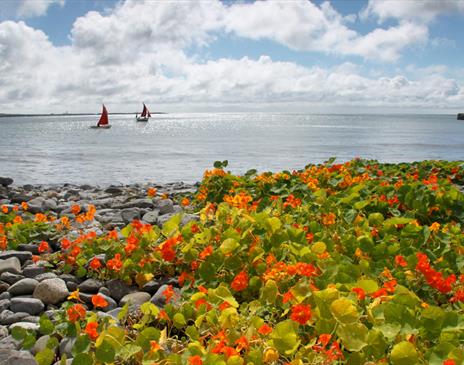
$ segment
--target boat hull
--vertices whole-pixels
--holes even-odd
[[[110,129],[111,127],[111,125],[106,125],[102,126],[90,126],[91,129]]]
[[[137,117],[136,120],[138,122],[148,122],[149,118],[145,117]]]
[[[457,119],[460,120],[464,120],[464,113],[458,113],[457,115]]]

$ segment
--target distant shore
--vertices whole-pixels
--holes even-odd
[[[4,114],[0,113],[0,118],[5,117],[28,117],[49,116],[85,116],[100,115],[100,113],[60,113],[54,114],[56,113],[38,114]],[[138,112],[123,112],[119,113],[107,113],[110,115],[130,115],[141,114]],[[168,114],[165,112],[149,112],[152,114]]]

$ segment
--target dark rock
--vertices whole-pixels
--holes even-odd
[[[66,282],[66,285],[69,291],[72,292],[78,289],[78,284],[75,282],[70,281]]]
[[[66,299],[69,294],[66,284],[62,279],[58,278],[48,279],[44,280],[39,283],[34,291],[33,296],[34,298],[39,299],[45,304],[56,304]]]
[[[27,251],[35,255],[37,255],[39,254],[38,249],[38,245],[32,244],[19,244],[17,248],[19,252],[20,251]]]
[[[30,252],[11,250],[6,251],[0,252],[0,260],[4,260],[12,258],[17,258],[21,263],[22,264],[26,262],[27,260],[31,260],[32,258],[32,253]]]
[[[0,185],[6,187],[12,184],[13,184],[14,180],[12,178],[6,177],[0,177]]]
[[[109,186],[108,188],[103,191],[106,193],[115,195],[119,195],[123,194],[124,190],[119,187],[113,186]]]
[[[104,282],[91,278],[90,278],[81,283],[78,287],[81,292],[87,293],[96,294],[101,287],[104,286]]]
[[[155,206],[152,200],[147,198],[144,198],[140,199],[136,199],[128,202],[119,207],[121,208],[148,208],[152,209]]]
[[[10,197],[11,202],[15,204],[19,204],[28,200],[29,200],[29,197],[26,195],[19,193],[12,193]]]
[[[107,296],[111,296],[109,289],[105,287],[101,287],[98,292],[99,294],[103,294]]]
[[[67,274],[63,274],[59,275],[59,278],[66,282],[72,282],[79,283],[79,279],[74,276],[75,275]]]
[[[106,285],[109,290],[110,294],[111,297],[118,302],[122,299],[121,298],[130,293],[134,291],[135,290],[131,288],[126,284],[122,281],[117,279],[114,279],[107,282]]]
[[[3,325],[10,325],[16,322],[20,322],[22,319],[29,316],[29,313],[23,312],[19,312],[15,313],[9,310],[5,310],[0,313],[0,324]]]
[[[12,285],[17,282],[25,278],[24,277],[23,275],[14,274],[9,272],[5,272],[0,275],[0,280],[9,284]]]
[[[10,305],[10,310],[16,313],[21,312],[25,312],[34,315],[40,314],[44,310],[44,305],[39,299],[29,298],[12,298]]]
[[[8,299],[1,299],[0,302],[0,313],[5,310],[8,309],[9,309],[10,304],[10,300]]]
[[[142,291],[149,293],[150,295],[154,295],[158,289],[159,289],[162,284],[158,281],[156,280],[152,280],[148,282],[143,286]]]
[[[2,294],[8,290],[9,286],[10,285],[4,282],[0,282],[0,293],[2,293]]]
[[[12,296],[32,294],[34,291],[39,282],[37,280],[29,278],[25,278],[17,282],[11,286],[8,290],[8,291]]]
[[[45,267],[33,264],[34,265],[29,265],[24,267],[23,270],[23,275],[27,277],[32,278],[36,277],[38,275],[42,274],[46,272],[46,268]]]
[[[72,357],[72,349],[75,343],[76,339],[75,337],[69,338],[71,337],[65,337],[60,343],[59,347],[59,351],[61,358],[64,354],[67,358]]]
[[[22,273],[21,272],[21,264],[19,259],[15,257],[11,257],[3,260],[0,260],[0,274],[4,272],[8,272],[18,274]]]

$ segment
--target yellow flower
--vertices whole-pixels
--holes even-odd
[[[429,228],[431,232],[437,233],[440,229],[440,224],[438,222],[434,222]]]
[[[74,300],[79,301],[80,301],[79,289],[76,289],[78,290],[72,292],[68,297],[67,299],[70,300],[76,299]]]

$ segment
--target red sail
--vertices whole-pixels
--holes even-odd
[[[108,113],[105,106],[103,104],[103,108],[102,113],[97,125],[100,126],[104,125],[108,125],[109,124],[108,119]]]
[[[145,104],[143,104],[143,110],[140,116],[141,117],[145,117],[147,116],[147,112],[148,112],[147,108]]]
[[[147,108],[147,117],[151,117],[151,115],[149,111],[148,110]]]

